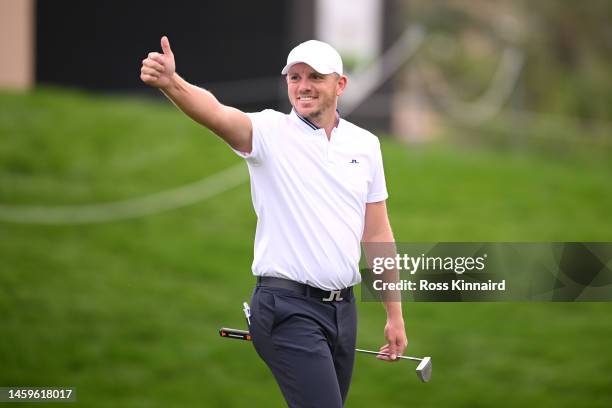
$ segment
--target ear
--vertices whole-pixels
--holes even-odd
[[[338,77],[337,88],[336,92],[337,96],[341,96],[344,91],[347,85],[348,81],[348,77],[342,75]]]

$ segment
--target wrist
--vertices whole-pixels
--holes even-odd
[[[402,315],[400,314],[398,315],[387,315],[387,322],[388,324],[397,325],[402,325],[404,324],[404,320]]]
[[[392,321],[390,322],[398,321],[402,321],[403,323],[403,316],[402,312],[401,303],[397,302],[390,302],[385,304],[385,306],[387,314],[387,321]]]
[[[167,95],[171,95],[175,93],[174,92],[180,88],[179,82],[180,78],[176,72],[174,72],[168,79],[168,84],[160,88],[161,91]]]

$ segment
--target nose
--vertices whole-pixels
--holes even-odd
[[[310,80],[308,78],[304,78],[299,81],[297,89],[299,94],[300,93],[307,93],[312,91],[312,88]]]

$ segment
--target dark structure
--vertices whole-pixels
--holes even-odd
[[[98,3],[76,0],[37,1],[36,77],[37,83],[73,86],[90,90],[155,93],[143,86],[139,79],[141,61],[148,51],[160,50],[159,40],[162,35],[167,34],[177,59],[178,71],[189,81],[215,90],[215,83],[219,84],[219,97],[247,108],[278,106],[280,70],[295,34],[289,32],[292,5],[290,1],[267,2],[248,2],[236,0],[214,1],[175,0],[171,2],[158,0],[106,0]],[[257,79],[251,88],[248,79]]]
[[[36,6],[36,83],[51,84],[105,92],[118,92],[162,97],[158,91],[146,87],[139,79],[141,62],[149,51],[161,51],[159,40],[163,34],[168,36],[177,60],[177,70],[188,81],[211,90],[223,102],[248,111],[272,108],[289,111],[286,89],[280,70],[290,49],[300,42],[314,38],[315,26],[315,0],[281,0],[269,2],[251,2],[239,0],[214,1],[176,0],[171,2],[159,0],[105,0],[97,3],[78,0],[38,0]],[[388,130],[389,117],[371,116],[369,109],[366,102],[349,119],[370,128]],[[385,0],[385,8],[392,6],[392,12],[385,12],[385,46],[395,38],[394,24],[387,24],[397,10],[396,0]],[[391,84],[383,84],[383,91],[388,92]]]

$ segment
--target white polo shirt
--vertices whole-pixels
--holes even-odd
[[[252,153],[235,152],[246,159],[250,175],[252,199],[257,218],[252,271],[255,276],[270,276],[289,279],[327,290],[342,289],[359,283],[361,279],[359,271],[360,243],[364,227],[365,209],[366,203],[382,201],[388,198],[379,141],[375,135],[341,118],[329,141],[324,131],[292,111],[289,115],[272,110],[265,110],[249,114],[253,127]]]

